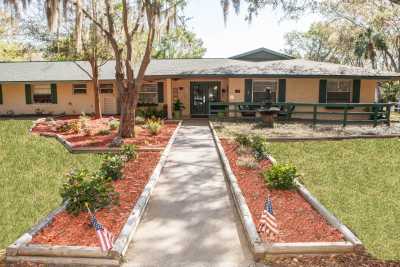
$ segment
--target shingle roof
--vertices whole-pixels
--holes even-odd
[[[172,78],[193,77],[294,77],[329,77],[377,79],[400,79],[400,73],[385,72],[368,69],[329,63],[317,62],[299,59],[271,61],[265,62],[249,62],[231,59],[214,59],[207,58],[203,59],[181,59],[159,60],[152,60],[146,72],[146,77],[151,78],[163,78],[168,77]],[[0,63],[0,82],[23,82],[46,81],[85,81],[90,80],[90,65],[86,62],[79,61],[75,62],[69,61],[61,62],[29,62],[7,63]],[[113,80],[115,71],[115,61],[110,61],[101,67],[100,75],[100,79],[107,80]]]
[[[278,52],[262,47],[257,49],[256,49],[230,57],[232,59],[246,60],[253,61],[262,61],[277,60],[294,59],[294,58],[288,55]]]

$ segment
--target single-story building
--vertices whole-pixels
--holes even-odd
[[[216,102],[266,102],[325,103],[373,103],[376,99],[377,82],[385,80],[400,80],[400,73],[385,72],[362,68],[292,58],[286,55],[263,48],[261,48],[229,58],[176,59],[152,60],[145,74],[146,84],[140,92],[140,106],[150,106],[164,108],[170,119],[173,113],[173,103],[178,99],[184,104],[183,117],[207,116],[209,112],[209,103]],[[77,61],[38,61],[36,62],[20,62],[0,63],[0,115],[49,114],[79,114],[83,112],[88,114],[94,112],[94,91],[91,83],[89,62]],[[118,114],[119,107],[118,93],[114,83],[114,61],[109,61],[101,67],[100,80],[101,106],[104,114]]]

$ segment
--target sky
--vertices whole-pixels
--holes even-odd
[[[254,18],[251,24],[245,21],[246,6],[242,5],[241,12],[238,16],[231,10],[226,26],[224,25],[223,12],[220,4],[220,0],[189,0],[185,11],[185,15],[190,18],[189,24],[189,29],[196,33],[196,35],[202,39],[207,50],[205,57],[217,58],[224,57],[229,57],[261,47],[263,47],[277,51],[282,52],[285,45],[284,34],[293,30],[302,31],[306,31],[312,22],[316,21],[318,17],[314,15],[305,15],[300,19],[295,21],[291,20],[282,20],[283,12],[268,7],[261,11],[258,16]]]

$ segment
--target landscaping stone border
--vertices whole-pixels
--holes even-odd
[[[92,153],[96,154],[111,153],[119,153],[122,149],[118,147],[109,147],[105,148],[101,147],[75,147],[61,135],[57,134],[49,134],[39,133],[39,135],[45,137],[54,138],[64,146],[67,151],[73,154]],[[139,152],[159,152],[164,150],[164,147],[139,146],[138,149]],[[38,123],[42,122],[44,118],[40,118],[34,121],[32,126],[29,130],[30,134]],[[167,120],[165,124],[175,124],[181,125],[182,121],[174,120]]]
[[[244,228],[246,236],[250,245],[251,250],[257,261],[263,259],[266,255],[271,256],[285,256],[311,254],[332,254],[352,252],[358,249],[364,249],[361,241],[343,224],[331,213],[302,185],[297,181],[299,192],[310,205],[334,227],[343,234],[345,241],[335,242],[307,242],[285,243],[272,243],[264,242],[258,233],[250,212],[236,178],[230,166],[229,161],[224,152],[223,148],[211,121],[210,120],[209,124],[223,167],[227,179],[233,196],[234,201]],[[276,160],[270,155],[269,160],[276,165]]]
[[[31,262],[45,264],[75,265],[104,266],[119,266],[144,213],[152,192],[160,176],[162,170],[166,163],[169,152],[180,128],[181,122],[178,125],[161,155],[160,159],[149,180],[131,212],[126,222],[116,240],[112,249],[109,253],[102,252],[99,247],[67,246],[55,246],[47,245],[29,244],[33,236],[49,224],[53,220],[54,216],[65,209],[66,203],[53,211],[45,218],[25,233],[6,249],[6,263]]]

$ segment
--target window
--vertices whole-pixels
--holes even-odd
[[[73,94],[86,94],[87,92],[87,85],[85,84],[74,84],[73,87]]]
[[[139,93],[139,103],[142,104],[158,104],[158,90],[157,83],[150,83],[148,84],[144,84],[142,88]]]
[[[100,84],[100,93],[103,94],[112,94],[113,92],[113,84],[111,83],[109,84]]]
[[[44,103],[52,103],[52,97],[50,84],[35,84],[37,85],[33,85],[32,95],[33,103],[41,104]]]
[[[351,102],[352,80],[328,80],[327,83],[327,103],[349,103]]]
[[[253,102],[276,102],[276,96],[277,86],[277,81],[271,80],[269,81],[253,81]]]
[[[220,90],[218,85],[211,85],[209,88],[209,101],[212,102],[219,102],[220,100]]]

